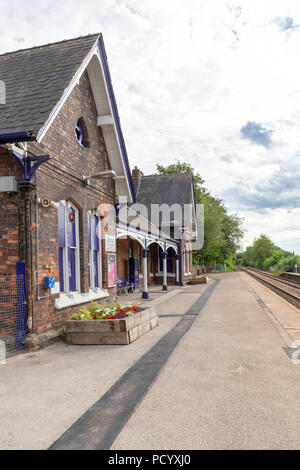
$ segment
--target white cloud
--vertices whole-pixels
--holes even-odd
[[[292,224],[298,215],[298,207],[294,208],[293,218],[289,212],[292,204],[298,205],[297,163],[300,153],[300,112],[298,103],[300,98],[299,62],[300,36],[300,8],[298,0],[201,0],[150,0],[87,0],[80,2],[76,0],[32,2],[0,0],[2,25],[0,52],[17,49],[100,31],[103,33],[131,165],[137,164],[147,173],[155,171],[155,162],[167,164],[177,159],[190,162],[205,179],[207,187],[216,195],[225,199],[232,211],[239,212],[245,217],[245,225],[248,230],[245,239],[250,241],[262,232],[267,232],[277,243],[281,242],[291,249],[300,250],[299,228]],[[272,130],[272,146],[265,148],[241,137],[241,129],[250,121]]]

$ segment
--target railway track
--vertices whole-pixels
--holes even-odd
[[[265,272],[254,268],[242,267],[238,268],[242,271],[246,272],[253,277],[279,295],[289,302],[293,305],[300,309],[300,284]]]

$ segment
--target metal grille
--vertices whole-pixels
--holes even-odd
[[[6,357],[9,357],[23,350],[26,331],[26,304],[25,281],[24,274],[19,274],[15,276],[10,275],[6,276],[0,276],[0,346],[3,356],[3,351],[5,348]]]

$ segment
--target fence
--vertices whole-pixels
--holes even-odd
[[[3,355],[9,357],[23,350],[26,331],[26,303],[25,280],[25,276],[22,272],[24,266],[19,266],[19,272],[16,276],[8,275],[0,275],[0,357],[0,362],[3,361]]]
[[[210,264],[209,268],[210,272],[214,271],[221,272],[226,272],[226,270],[231,270],[224,264],[219,264],[213,263],[211,264]]]

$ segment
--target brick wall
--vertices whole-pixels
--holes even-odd
[[[89,291],[88,258],[88,239],[87,212],[92,209],[96,210],[100,204],[104,209],[102,223],[102,265],[103,287],[107,288],[107,272],[104,234],[115,234],[115,229],[112,212],[114,212],[115,190],[112,179],[92,180],[92,186],[84,186],[83,177],[101,171],[110,169],[109,162],[101,130],[97,124],[97,113],[87,73],[85,72],[80,81],[68,98],[44,138],[42,145],[33,144],[28,146],[35,154],[38,148],[40,152],[51,155],[51,160],[40,168],[36,175],[37,195],[39,199],[47,198],[55,202],[62,200],[68,200],[76,206],[79,212],[80,264],[81,292],[85,293]],[[46,329],[59,327],[70,314],[78,310],[80,305],[58,310],[55,309],[55,300],[59,295],[49,295],[49,291],[43,288],[43,280],[45,276],[54,276],[57,282],[59,278],[58,253],[58,220],[56,207],[45,208],[39,205],[38,209],[39,253],[38,257],[40,296],[45,298],[34,302],[33,329],[35,333],[40,333]],[[75,128],[77,120],[82,117],[84,121],[88,135],[88,147],[84,148],[79,145],[75,137]],[[34,277],[37,278],[37,268],[36,255],[34,255]],[[112,288],[109,293],[111,301],[115,295],[116,289]],[[33,239],[33,247],[37,243]]]
[[[28,155],[51,155],[51,160],[39,168],[33,181],[36,185],[30,209],[30,238],[32,250],[32,262],[30,267],[32,274],[33,332],[39,334],[48,329],[61,327],[66,318],[81,307],[77,306],[59,310],[55,309],[55,300],[59,295],[50,295],[49,290],[44,289],[44,276],[54,276],[57,283],[59,279],[58,248],[58,212],[56,203],[47,208],[43,207],[40,201],[45,198],[57,203],[61,200],[70,200],[79,210],[81,292],[89,292],[88,259],[87,212],[92,209],[97,209],[100,205],[105,209],[102,227],[102,237],[106,234],[115,234],[115,225],[113,216],[115,199],[115,187],[112,179],[92,180],[90,186],[84,186],[83,177],[104,170],[111,169],[101,129],[97,124],[97,113],[87,72],[85,72],[65,103],[47,132],[41,144],[36,142],[28,143]],[[24,236],[24,221],[22,217],[24,204],[20,191],[10,196],[6,193],[0,193],[0,273],[15,272],[17,262],[21,260],[24,254],[22,248]],[[22,177],[18,162],[12,156],[4,156],[8,152],[0,147],[0,176],[13,174]],[[88,148],[82,148],[75,138],[75,126],[79,118],[83,118],[88,136]],[[107,273],[105,244],[102,240],[102,259],[103,287],[107,288]],[[113,300],[117,289],[112,287],[109,291],[109,300]]]

